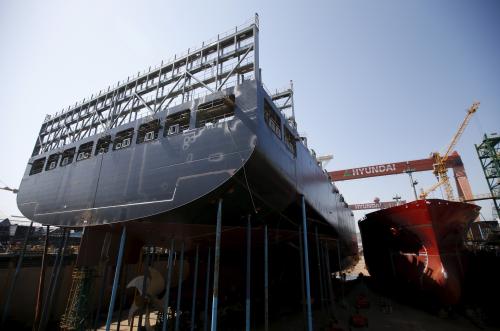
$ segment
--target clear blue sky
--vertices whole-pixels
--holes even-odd
[[[251,18],[256,11],[261,15],[260,56],[264,83],[271,89],[286,86],[290,78],[294,80],[296,109],[299,131],[307,133],[310,146],[320,154],[333,154],[335,159],[328,164],[329,170],[428,157],[430,152],[445,148],[473,101],[481,100],[481,106],[456,148],[462,155],[474,192],[485,193],[487,188],[473,145],[481,141],[483,132],[500,132],[500,1],[447,0],[391,1],[239,1],[14,1],[0,1],[0,156],[0,181],[17,188],[45,114],[53,113],[135,73],[196,45]],[[369,202],[376,196],[389,201],[396,192],[409,201],[413,198],[406,174],[338,184],[349,202]],[[0,190],[0,213],[18,214],[14,194]],[[416,174],[423,187],[433,184],[435,180],[431,174]],[[483,203],[485,216],[491,216],[491,204]]]

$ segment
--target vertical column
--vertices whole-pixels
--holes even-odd
[[[114,307],[116,299],[117,288],[119,283],[121,267],[123,258],[125,244],[126,238],[126,226],[123,226],[121,236],[118,255],[117,259],[115,272],[110,302],[109,306],[107,319],[106,324],[106,331],[109,331],[110,329]]]
[[[328,290],[330,298],[331,309],[330,312],[333,313],[334,300],[334,296],[332,280],[332,275],[330,265],[330,260],[328,243],[325,242],[324,246],[325,266],[326,264],[327,280]]]
[[[146,246],[146,260],[143,267],[144,268],[143,273],[143,279],[141,293],[141,298],[142,302],[146,302],[145,297],[146,299],[147,293],[147,281],[149,274],[149,269],[151,261],[151,255],[150,246]],[[138,324],[138,329],[142,329],[142,317],[143,313],[141,308],[141,310],[139,315]],[[144,314],[148,314],[147,309],[144,309]]]
[[[195,327],[195,323],[196,305],[197,285],[198,272],[199,256],[199,245],[196,246],[195,265],[194,275],[193,288],[192,308],[191,311],[191,331],[194,331]]]
[[[171,282],[173,265],[174,243],[175,241],[172,237],[171,242],[169,253],[167,266],[166,289],[166,293],[164,298],[163,317],[162,331],[166,331],[168,327],[168,313],[169,301]]]
[[[178,288],[177,299],[176,312],[175,327],[175,331],[178,331],[180,326],[181,307],[182,291],[183,275],[184,263],[184,259],[185,243],[183,242],[182,241],[181,248],[180,262],[179,271]]]
[[[261,81],[260,73],[259,60],[259,17],[257,13],[255,14],[254,29],[253,27],[254,38],[254,76],[256,81],[260,83]]]
[[[126,264],[122,268],[123,277],[122,278],[120,293],[120,298],[118,314],[117,325],[116,331],[120,331],[122,314],[123,306],[125,305],[126,297],[126,289],[128,273]]]
[[[305,273],[306,283],[306,290],[307,312],[307,331],[313,331],[312,320],[311,297],[310,284],[309,260],[308,251],[308,243],[306,209],[304,196],[301,197],[303,226],[304,262]]]
[[[37,330],[40,319],[41,308],[42,304],[43,292],[45,276],[45,272],[47,256],[47,252],[49,243],[49,239],[50,227],[48,224],[46,227],[46,233],[43,253],[42,258],[41,268],[37,293],[37,298],[35,312],[35,317],[33,325],[33,330]]]
[[[105,235],[104,241],[102,245],[99,265],[102,272],[103,269],[103,275],[101,283],[100,291],[97,304],[96,315],[94,322],[93,330],[97,330],[98,325],[100,317],[102,301],[104,296],[109,267],[109,249],[111,242],[111,233],[107,232]]]
[[[210,283],[211,263],[211,249],[209,246],[208,251],[207,265],[206,276],[206,280],[205,297],[205,301],[204,320],[204,331],[208,331],[208,311],[209,295]]]
[[[308,327],[307,326],[307,310],[306,306],[305,285],[304,264],[303,251],[302,228],[299,224],[299,251],[300,261],[301,283],[301,290],[302,304],[304,328]]]
[[[69,234],[68,230],[64,229],[62,235],[60,243],[58,250],[58,254],[54,263],[49,288],[42,312],[39,330],[45,330],[47,323],[50,318],[51,313],[52,309],[52,304],[55,292],[58,287],[59,276],[63,261],[64,257],[64,252],[66,247],[67,241]]]
[[[246,312],[245,316],[246,320],[245,325],[245,330],[250,331],[250,324],[251,302],[251,217],[252,216],[248,215],[247,220],[247,237],[246,272]]]
[[[33,226],[33,222],[31,221],[30,225],[26,233],[23,243],[23,247],[21,253],[18,258],[17,263],[16,269],[8,292],[4,307],[1,324],[2,329],[9,313],[10,305],[11,298],[14,291],[17,279],[19,275],[24,257],[26,252],[27,244]]]
[[[269,305],[268,298],[269,300],[269,295],[268,286],[269,288],[268,279],[269,272],[268,257],[268,230],[267,223],[264,227],[264,284],[265,316],[265,331],[269,331]]]
[[[214,271],[213,290],[212,313],[211,330],[213,331],[217,330],[217,316],[218,294],[219,267],[220,261],[220,253],[221,231],[221,219],[222,199],[219,199],[218,204],[217,220],[216,233],[215,256],[214,261]]]
[[[342,300],[343,302],[345,298],[344,283],[344,279],[342,271],[343,270],[341,258],[340,245],[340,240],[338,239],[336,240],[337,248],[338,259],[339,269],[339,274],[341,281],[341,290]],[[391,258],[392,260],[392,257]]]
[[[105,290],[106,286],[106,281],[108,277],[108,270],[109,270],[108,266],[108,262],[107,259],[103,267],[104,269],[103,277],[101,283],[100,292],[97,304],[96,315],[94,322],[94,326],[93,330],[95,331],[97,330],[100,317],[102,300],[103,300]]]
[[[322,256],[320,248],[320,244],[318,230],[317,226],[315,226],[315,236],[317,256],[317,260],[318,270],[320,294],[321,311],[324,312],[326,286],[324,286],[323,281],[323,276],[322,272],[323,270],[321,262],[322,260]]]

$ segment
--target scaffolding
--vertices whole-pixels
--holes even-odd
[[[485,134],[484,138],[481,144],[475,146],[483,170],[491,195],[492,200],[496,211],[497,217],[500,217],[500,141],[500,137],[495,134],[487,135]]]
[[[86,267],[82,267],[80,268],[76,268],[73,272],[71,289],[68,298],[68,303],[64,314],[61,318],[60,327],[63,330],[85,330],[86,325],[85,324],[88,318],[89,302],[90,291],[92,284],[93,270]]]
[[[188,49],[187,54],[178,56],[154,68],[150,68],[146,71],[106,89],[56,114],[46,116],[36,141],[32,156],[39,155],[51,150],[57,149],[85,138],[133,121],[139,118],[153,115],[170,107],[240,84],[244,81],[254,79],[260,81],[258,54],[258,15],[252,21],[223,34],[195,49]]]

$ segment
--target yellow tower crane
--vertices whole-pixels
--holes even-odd
[[[442,185],[444,186],[446,198],[448,200],[454,200],[453,190],[448,177],[447,172],[446,162],[448,159],[469,122],[472,116],[478,109],[480,104],[479,102],[475,102],[467,111],[467,113],[458,130],[453,137],[444,154],[441,155],[438,151],[431,154],[434,160],[433,171],[437,178],[438,178],[438,182],[426,190],[421,192],[420,197],[421,199],[425,199],[427,195]]]

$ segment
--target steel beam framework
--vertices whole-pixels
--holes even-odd
[[[54,115],[47,115],[43,123],[33,150],[32,157],[41,154],[130,122],[142,117],[149,116],[175,105],[195,99],[222,89],[240,84],[245,80],[260,80],[258,54],[258,15],[254,20],[218,36],[215,40],[203,43],[201,47],[194,50],[188,50],[187,54],[176,56],[171,60],[134,77],[128,77],[126,81],[118,82],[115,87],[110,87]]]
[[[478,156],[488,185],[497,215],[497,217],[500,217],[500,136],[489,136],[485,135],[483,141],[480,145],[475,145]]]

